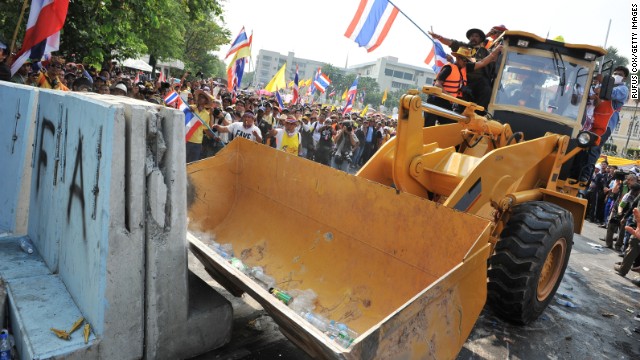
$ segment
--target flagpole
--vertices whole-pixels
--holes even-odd
[[[429,36],[427,32],[426,32],[416,23],[404,12],[396,5],[390,0],[387,1],[393,6],[403,15],[426,36],[433,42],[435,40],[430,36]]]
[[[24,0],[20,15],[15,29],[10,48],[9,55],[7,58],[8,60],[12,56],[15,46],[19,29],[24,16],[24,14],[28,5],[28,0]]]

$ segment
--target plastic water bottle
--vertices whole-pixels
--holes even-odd
[[[562,299],[557,298],[556,301],[558,304],[571,308],[577,308],[577,305],[576,305],[570,301]]]
[[[332,320],[329,325],[329,337],[341,346],[345,348],[348,348],[358,336],[358,334],[343,323],[337,323]]]
[[[312,325],[321,331],[324,332],[328,331],[330,322],[325,318],[321,315],[315,314],[312,312],[307,312],[302,314],[302,317],[306,320]]]
[[[0,360],[12,360],[12,350],[11,345],[9,339],[8,331],[6,330],[2,330],[0,334]]]
[[[239,259],[234,257],[232,258],[231,258],[230,262],[233,267],[243,272],[243,273],[247,273],[249,272],[249,268]]]
[[[231,252],[230,252],[217,242],[214,242],[211,246],[214,251],[224,258],[224,259],[229,260],[233,257],[233,253],[231,249]]]
[[[251,269],[250,273],[252,277],[260,283],[261,283],[264,288],[266,289],[273,288],[275,285],[275,280],[274,278],[270,276],[265,274],[263,268],[259,266],[256,266]]]
[[[20,239],[19,244],[20,248],[26,253],[29,254],[33,254],[34,251],[32,243],[26,238],[24,238],[24,237]]]

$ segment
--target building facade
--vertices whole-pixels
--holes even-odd
[[[282,66],[283,64],[287,63],[285,79],[294,79],[296,68],[298,66],[299,80],[312,78],[315,74],[318,68],[321,68],[325,63],[313,60],[297,58],[293,52],[288,52],[287,56],[277,52],[260,49],[256,61],[253,85],[260,88],[264,87],[273,77]]]
[[[425,85],[432,85],[435,75],[432,69],[424,67],[419,67],[398,62],[398,58],[390,56],[386,56],[378,59],[376,61],[367,63],[350,66],[349,69],[357,74],[375,79],[379,85],[382,92],[386,89],[392,92],[399,90],[406,91],[407,89],[416,88],[420,89]]]

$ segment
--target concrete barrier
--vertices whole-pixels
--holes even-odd
[[[12,91],[0,91],[0,103],[4,108],[0,113],[1,143],[0,150],[0,168],[4,174],[0,179],[0,234],[26,234],[31,174],[33,131],[37,110],[38,92],[29,87],[15,85]]]
[[[0,276],[7,281],[11,319],[22,358],[68,357],[73,358],[183,358],[193,356],[225,344],[230,336],[232,312],[229,302],[188,272],[186,245],[186,176],[184,148],[184,119],[181,112],[127,98],[29,89],[37,101],[38,115],[35,121],[27,237],[33,242],[38,254],[30,255],[19,252],[18,237],[0,238]],[[93,334],[88,346],[80,341],[65,343],[52,335],[48,327],[67,328],[81,315],[92,325]],[[4,83],[0,85],[0,98],[22,88]],[[44,310],[56,315],[43,320]],[[6,147],[6,139],[0,139],[0,147]]]

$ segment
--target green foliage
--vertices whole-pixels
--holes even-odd
[[[222,26],[222,9],[219,0],[130,0],[126,1],[110,0],[70,0],[66,22],[61,35],[60,54],[73,61],[82,61],[97,65],[104,63],[113,58],[124,59],[138,57],[143,54],[149,54],[156,59],[180,59],[189,64],[219,72],[219,65],[210,53],[229,41],[230,32]],[[0,36],[10,43],[22,7],[23,0],[2,0],[0,4]],[[18,34],[16,48],[20,48],[24,33],[29,12],[28,7]]]
[[[613,69],[618,66],[628,66],[629,62],[630,61],[626,58],[618,54],[618,49],[612,46],[611,46],[606,49],[607,53],[604,57],[604,61],[603,59],[602,63],[606,63],[608,61],[613,60],[613,62],[612,69]]]

